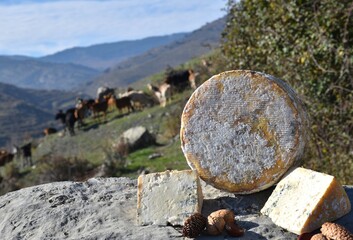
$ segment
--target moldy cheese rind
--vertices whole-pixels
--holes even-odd
[[[276,183],[291,167],[299,165],[300,159],[303,153],[306,139],[307,116],[300,101],[293,90],[281,80],[263,73],[251,71],[238,70],[225,72],[214,76],[201,85],[192,95],[183,110],[181,122],[181,140],[182,150],[190,167],[196,170],[202,179],[217,188],[240,194],[247,194],[260,191],[269,187]]]

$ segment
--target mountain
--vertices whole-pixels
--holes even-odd
[[[99,71],[86,67],[72,64],[52,63],[43,62],[32,58],[20,56],[0,56],[0,82],[5,83],[12,84],[19,87],[37,89],[47,89],[70,90],[75,87],[77,87],[89,81],[99,74]]]
[[[193,58],[209,52],[219,45],[221,33],[225,23],[225,19],[221,19],[207,24],[200,29],[186,35],[180,34],[173,35],[177,40],[162,46],[150,49],[139,55],[123,61],[119,64],[106,70],[98,77],[99,71],[83,66],[70,63],[58,63],[46,62],[42,59],[36,59],[24,56],[0,56],[0,83],[0,98],[2,102],[0,109],[0,146],[14,139],[21,139],[25,136],[39,135],[45,127],[58,124],[52,119],[59,108],[64,109],[73,106],[75,98],[83,92],[94,96],[98,86],[109,84],[113,87],[127,86],[148,76],[164,70],[168,66],[177,66]],[[138,40],[130,47],[141,52]],[[77,93],[59,91],[61,90],[72,90]],[[48,90],[33,90],[37,88]],[[131,50],[130,54],[137,54]],[[153,42],[154,38],[147,39]]]
[[[77,95],[71,92],[65,92],[54,90],[49,91],[45,90],[35,90],[19,88],[8,84],[0,83],[0,99],[1,103],[0,108],[0,146],[4,146],[8,141],[20,141],[29,136],[37,136],[42,133],[43,129],[50,126],[56,126],[57,124],[54,120],[54,115],[58,109],[65,109],[74,105],[75,99]]]
[[[137,55],[141,54],[146,51],[159,46],[165,45],[183,38],[187,33],[178,33],[170,35],[150,37],[138,40],[124,41],[94,45],[87,47],[76,47],[69,49],[50,55],[39,58],[41,60],[46,62],[63,63],[70,63],[77,64],[98,70],[103,70],[112,66],[113,66],[122,61]]]
[[[218,47],[220,43],[221,35],[225,25],[225,18],[220,19],[207,24],[199,29],[190,33],[183,38],[172,43],[156,48],[150,50],[138,56],[126,60],[107,70],[92,81],[82,88],[84,92],[93,95],[99,86],[120,87],[125,87],[148,76],[162,71],[169,66],[174,67],[194,58],[210,52],[212,48]]]

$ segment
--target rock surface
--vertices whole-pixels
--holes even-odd
[[[138,127],[131,128],[127,130],[120,136],[118,140],[118,144],[120,143],[124,143],[128,144],[129,148],[131,151],[139,149],[145,147],[147,147],[156,143],[156,139],[145,127],[141,126],[136,126]]]
[[[0,239],[129,239],[183,239],[179,230],[169,226],[165,227],[153,226],[138,226],[136,221],[137,187],[137,181],[124,178],[94,178],[84,182],[57,182],[31,187],[8,193],[0,197]],[[254,194],[241,196],[219,191],[210,186],[203,185],[204,199],[203,212],[204,216],[215,210],[226,208],[234,209],[239,225],[246,229],[245,235],[240,238],[233,238],[226,235],[218,236],[201,235],[198,239],[296,239],[296,235],[288,232],[274,225],[269,218],[260,215],[259,212],[274,188]],[[343,225],[353,233],[353,211],[336,222]],[[351,201],[353,201],[353,186],[345,187]]]

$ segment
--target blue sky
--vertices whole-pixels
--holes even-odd
[[[0,55],[11,55],[44,56],[65,49],[77,46],[89,46],[95,44],[126,40],[139,39],[150,36],[156,36],[174,33],[192,31],[204,25],[225,15],[226,0],[49,0],[0,0]]]

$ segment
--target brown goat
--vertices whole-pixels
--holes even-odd
[[[10,153],[6,150],[0,150],[0,167],[5,165],[6,164],[10,162],[14,159],[14,154]]]
[[[100,102],[96,102],[91,105],[91,110],[93,114],[94,119],[95,118],[97,117],[99,118],[100,111],[101,113],[102,111],[104,118],[106,118],[107,108],[108,110],[108,105],[107,100]]]
[[[129,113],[133,111],[134,111],[134,107],[132,105],[130,97],[124,97],[116,99],[116,106],[120,113],[123,113],[123,111],[126,107],[128,111],[128,113]]]
[[[116,106],[116,100],[117,100],[115,96],[116,95],[110,94],[109,95],[104,97],[106,100],[108,105],[108,109],[111,110],[113,110]]]
[[[196,84],[195,79],[197,74],[191,69],[187,69],[189,70],[173,70],[168,72],[164,82],[171,85],[177,91],[184,91],[187,87],[191,87],[192,89],[196,89]]]
[[[51,134],[55,133],[58,131],[54,128],[45,128],[43,131],[44,135],[47,136]]]

